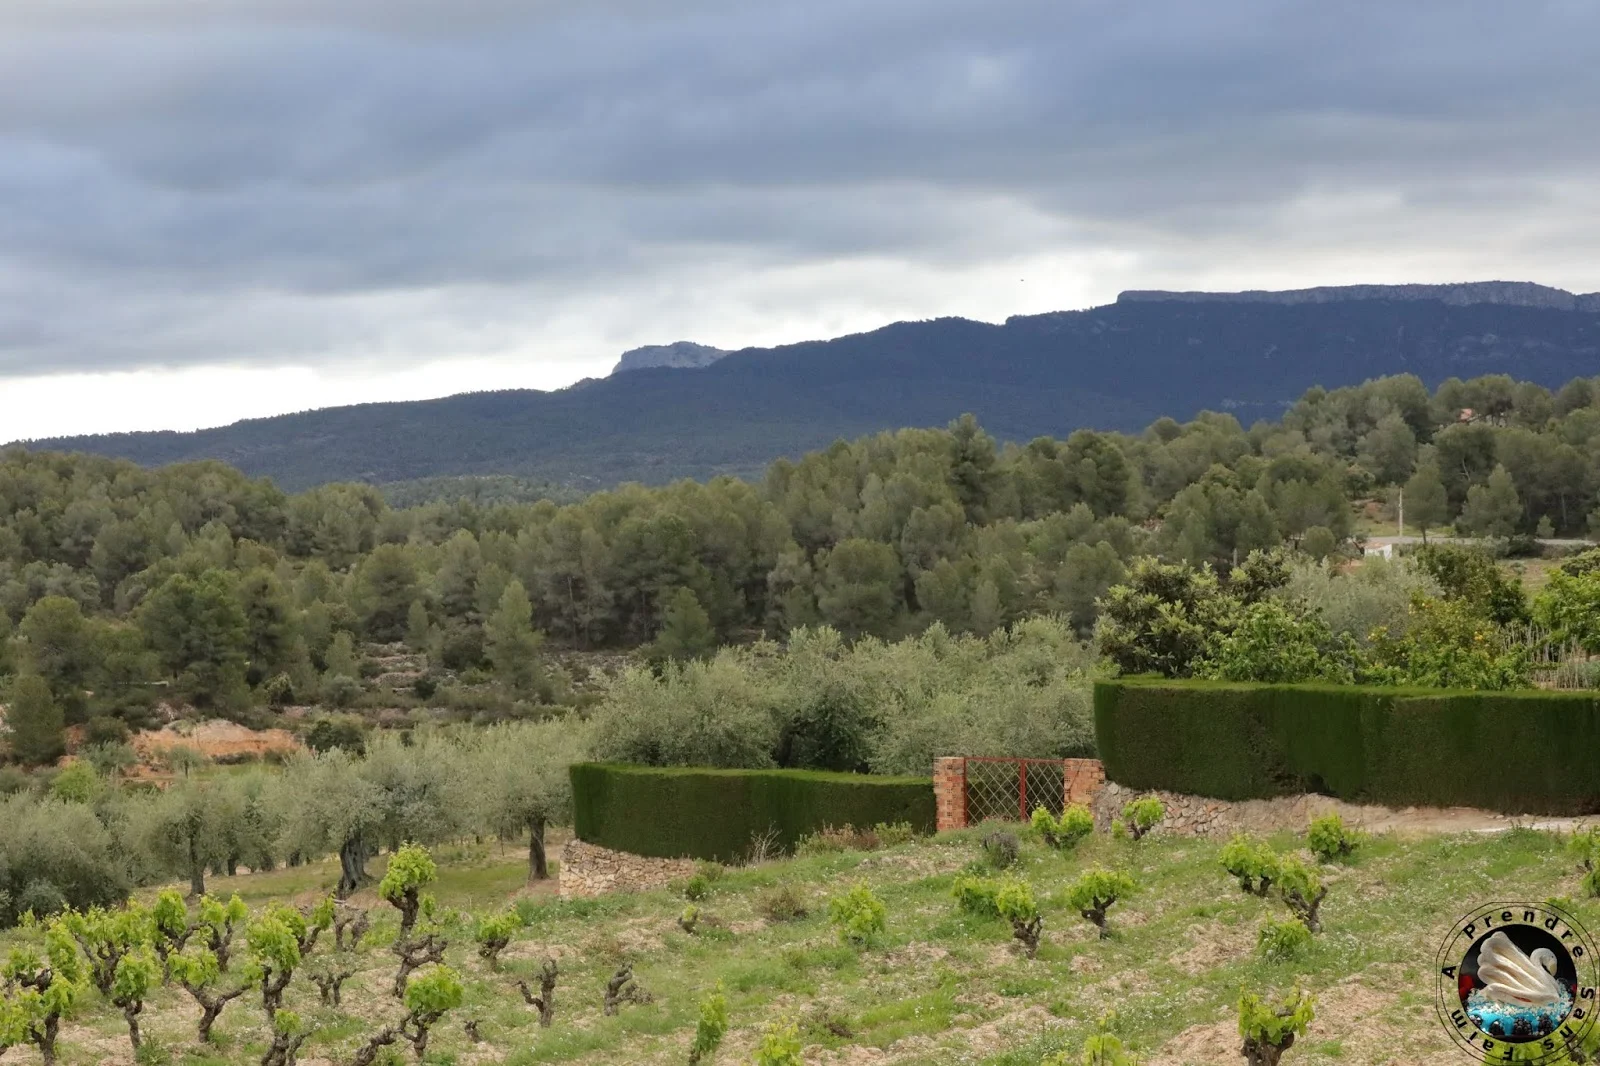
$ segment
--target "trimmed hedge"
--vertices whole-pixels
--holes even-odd
[[[1095,684],[1096,738],[1108,779],[1132,788],[1163,790],[1235,800],[1314,792],[1352,801],[1398,806],[1471,806],[1509,813],[1586,814],[1600,812],[1600,696],[1568,692],[1459,692],[1343,686],[1230,684],[1210,682],[1125,680]]]
[[[571,766],[575,835],[588,843],[645,856],[733,861],[748,853],[753,836],[776,829],[779,846],[789,851],[802,836],[828,825],[870,827],[879,823],[909,822],[919,832],[932,833],[936,822],[932,778],[879,776],[794,770],[730,770],[587,763]]]

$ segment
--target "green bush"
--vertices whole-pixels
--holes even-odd
[[[576,836],[588,843],[647,856],[700,858],[728,862],[743,859],[753,837],[775,831],[778,847],[791,851],[803,836],[829,826],[907,822],[919,832],[931,832],[935,822],[931,779],[875,776],[813,771],[762,771],[667,768],[591,763],[571,767]]]
[[[1511,813],[1580,814],[1600,811],[1600,765],[1591,754],[1600,748],[1600,695],[1550,691],[1461,692],[1363,687],[1239,685],[1218,683],[1125,680],[1095,685],[1097,741],[1108,779],[1131,788],[1171,791],[1234,800],[1318,792],[1350,801],[1396,806],[1475,806]]]
[[[886,907],[865,883],[858,882],[846,893],[831,899],[829,903],[829,918],[843,942],[857,946],[870,946],[882,935],[886,927]]]
[[[754,1066],[803,1066],[802,1052],[803,1048],[799,1033],[798,1025],[793,1022],[769,1024],[764,1030],[754,1053]]]
[[[1589,826],[1576,831],[1567,843],[1567,852],[1578,864],[1585,874],[1582,885],[1588,897],[1600,897],[1600,827]]]
[[[1307,866],[1295,855],[1286,855],[1279,860],[1279,875],[1276,887],[1279,897],[1294,916],[1307,927],[1310,933],[1321,932],[1320,907],[1327,894],[1327,889],[1314,869]]]
[[[1065,899],[1068,906],[1098,927],[1100,939],[1107,939],[1110,935],[1107,912],[1112,905],[1134,892],[1137,886],[1126,873],[1095,868],[1085,872],[1068,888]]]
[[[1287,961],[1301,957],[1311,944],[1313,935],[1303,922],[1296,920],[1267,922],[1261,929],[1258,936],[1258,950],[1265,958],[1275,961]]]
[[[1166,815],[1165,805],[1155,796],[1146,796],[1130,802],[1123,807],[1122,820],[1130,837],[1136,841],[1141,839],[1154,828]]]
[[[1058,819],[1041,806],[1034,809],[1030,822],[1031,826],[1050,847],[1061,849],[1071,849],[1094,832],[1094,820],[1092,812],[1083,804],[1067,805]]]
[[[720,983],[713,992],[702,1000],[699,1006],[699,1016],[694,1039],[690,1050],[689,1063],[693,1066],[713,1055],[722,1042],[729,1026],[729,1012],[725,994]]]
[[[873,832],[882,847],[893,847],[908,843],[915,839],[918,835],[916,827],[906,821],[891,823],[880,822],[874,826]]]
[[[1361,841],[1361,833],[1346,827],[1338,814],[1334,813],[1313,820],[1308,827],[1307,842],[1311,851],[1322,862],[1326,863],[1346,858],[1352,854]]]
[[[1252,993],[1243,993],[1238,1003],[1239,1033],[1244,1041],[1242,1052],[1250,1063],[1275,1064],[1298,1036],[1303,1036],[1314,1017],[1314,1002],[1308,994],[1298,990],[1293,995],[1276,1004],[1265,1003],[1260,996]]]
[[[1225,870],[1237,879],[1242,890],[1253,895],[1264,897],[1268,895],[1272,885],[1279,878],[1280,860],[1270,845],[1244,834],[1235,834],[1222,850],[1221,861]]]
[[[1000,917],[1000,912],[997,898],[1001,883],[995,880],[968,875],[958,876],[953,884],[951,894],[962,912],[985,917]]]
[[[684,887],[684,895],[687,900],[694,901],[702,901],[710,895],[710,880],[703,875],[697,873],[688,879]]]

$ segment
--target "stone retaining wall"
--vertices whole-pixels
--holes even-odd
[[[637,891],[662,887],[694,875],[696,867],[694,860],[649,858],[598,847],[573,838],[564,845],[560,854],[558,870],[559,893],[562,898],[591,897],[614,891]]]
[[[1280,831],[1303,831],[1312,819],[1334,812],[1350,825],[1376,832],[1392,830],[1481,831],[1523,823],[1556,826],[1562,819],[1538,821],[1465,808],[1408,808],[1400,810],[1380,806],[1354,804],[1326,796],[1306,794],[1269,799],[1230,801],[1159,791],[1151,792],[1130,789],[1107,781],[1092,805],[1098,829],[1107,830],[1129,801],[1151,794],[1163,801],[1167,814],[1151,834],[1226,838],[1239,831],[1264,834]]]

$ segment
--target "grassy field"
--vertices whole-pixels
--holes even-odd
[[[1454,1063],[1461,1060],[1434,1017],[1430,962],[1447,925],[1478,901],[1578,895],[1577,878],[1555,835],[1515,828],[1497,835],[1371,839],[1348,864],[1321,868],[1330,888],[1321,935],[1300,962],[1265,962],[1253,950],[1261,923],[1283,916],[1281,905],[1244,895],[1218,865],[1219,842],[1155,838],[1136,843],[1097,837],[1066,855],[1025,840],[1018,871],[1035,887],[1046,914],[1044,944],[1033,961],[1013,949],[1008,925],[959,913],[949,893],[956,873],[980,856],[975,830],[874,852],[840,852],[726,870],[699,905],[717,924],[690,936],[677,927],[684,896],[666,890],[574,902],[523,890],[520,855],[490,848],[438,848],[440,904],[482,913],[515,900],[528,921],[494,973],[474,955],[467,926],[455,925],[448,960],[467,978],[467,1006],[437,1028],[427,1063],[685,1063],[700,998],[721,982],[728,998],[733,1026],[714,1063],[748,1063],[763,1024],[790,1017],[801,1025],[808,1063],[1036,1065],[1048,1052],[1077,1049],[1097,1021],[1114,1010],[1116,1030],[1147,1066],[1239,1062],[1232,1010],[1241,988],[1287,990],[1299,982],[1318,995],[1317,1020],[1283,1061],[1303,1064]],[[300,1062],[346,1063],[363,1036],[400,1013],[386,988],[395,968],[386,946],[397,925],[391,909],[368,898],[376,921],[339,1009],[321,1007],[311,982],[297,977],[287,1003],[315,1027]],[[213,1049],[195,1045],[195,1007],[181,990],[167,988],[146,1008],[147,1061],[192,1066],[259,1061],[268,1035],[259,1004],[247,993],[224,1012]],[[62,1034],[62,1063],[131,1063],[122,1018],[91,991]],[[1139,893],[1111,910],[1112,938],[1105,941],[1058,897],[1077,872],[1095,863],[1122,869],[1138,880]],[[864,951],[841,944],[826,919],[827,899],[860,879],[888,904],[887,934]],[[255,908],[273,899],[308,903],[331,886],[336,870],[326,865],[214,881],[213,892],[238,891]],[[545,1030],[514,987],[515,977],[534,975],[546,954],[560,962],[555,1025]],[[654,1000],[602,1016],[605,979],[626,960]],[[797,890],[810,913],[797,921],[773,921],[764,912],[763,901],[785,884]],[[1579,900],[1576,910],[1591,928],[1600,927],[1600,905]],[[36,1062],[32,1050],[12,1049],[0,1063]],[[485,1042],[471,1042],[462,1026],[474,1019]],[[1287,835],[1274,842],[1286,850],[1300,843]]]

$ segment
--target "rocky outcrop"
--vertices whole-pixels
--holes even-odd
[[[567,842],[560,853],[558,867],[559,893],[562,898],[591,897],[618,891],[637,891],[663,887],[693,875],[696,867],[694,860],[649,858],[603,848],[573,838]]]
[[[1226,292],[1182,292],[1155,290],[1130,290],[1119,294],[1117,303],[1172,301],[1198,303],[1269,303],[1286,305],[1321,304],[1360,300],[1437,301],[1454,306],[1489,304],[1571,311],[1600,311],[1600,293],[1578,294],[1529,282],[1488,281],[1468,283],[1430,285],[1426,284],[1329,286],[1295,290]]]
[[[650,367],[695,368],[707,366],[730,353],[724,350],[687,341],[682,341],[671,344],[640,347],[624,353],[611,374]]]

